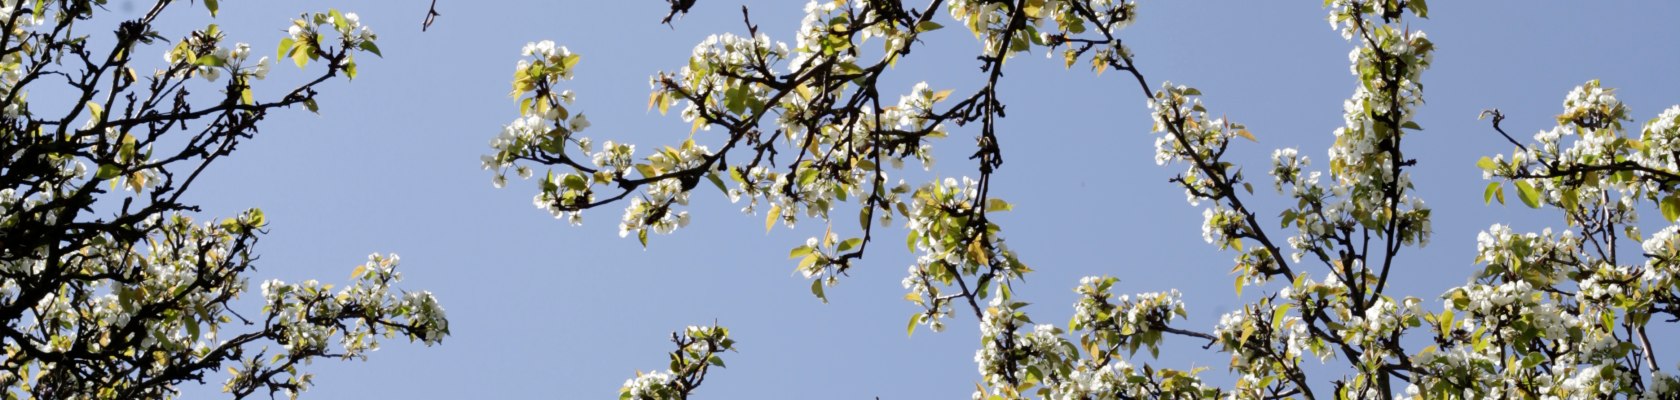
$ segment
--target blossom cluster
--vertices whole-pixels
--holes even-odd
[[[581,56],[552,41],[529,42],[520,49],[524,59],[519,60],[515,69],[512,96],[519,100],[520,116],[504,126],[501,133],[489,142],[492,153],[481,156],[481,168],[494,172],[491,184],[499,189],[506,186],[510,170],[521,179],[531,179],[535,174],[534,168],[520,161],[530,161],[547,164],[571,164],[576,171],[556,174],[552,169],[538,181],[538,192],[532,198],[533,206],[547,211],[557,219],[565,219],[574,225],[583,223],[581,209],[595,201],[594,186],[622,179],[633,163],[634,146],[616,144],[608,140],[599,152],[595,151],[591,139],[580,134],[593,125],[584,113],[573,113],[569,108],[577,100],[574,91],[555,87],[572,79]],[[591,169],[580,164],[586,158],[602,169]],[[570,149],[575,149],[581,156],[574,157]]]
[[[705,146],[696,144],[693,140],[687,140],[678,148],[668,147],[648,157],[648,163],[637,165],[646,179],[656,179],[643,188],[643,196],[632,199],[627,207],[619,225],[619,235],[623,237],[634,231],[645,243],[648,230],[660,234],[668,234],[688,224],[688,215],[686,211],[672,210],[675,205],[687,205],[690,192],[680,179],[664,176],[684,171],[698,170],[710,162],[711,151]]]
[[[812,0],[807,2],[803,9],[805,15],[801,21],[800,28],[796,31],[794,48],[796,52],[791,64],[796,65],[803,65],[814,55],[834,55],[841,50],[839,40],[829,40],[832,35],[831,27],[837,23],[844,23],[845,20],[836,21],[836,16],[832,15],[838,10],[842,2]]]
[[[329,25],[340,35],[346,48],[356,48],[365,43],[376,40],[377,36],[370,27],[363,25],[355,12],[340,13],[336,10],[332,10],[326,13],[316,13],[306,18],[294,20],[292,25],[287,28],[288,37],[295,43],[313,43],[320,46],[320,39],[319,27]]]
[[[1629,159],[1642,165],[1666,171],[1680,171],[1680,160],[1675,155],[1680,149],[1680,105],[1675,105],[1664,110],[1658,116],[1647,122],[1642,131],[1641,140],[1643,149],[1630,155]]]
[[[762,113],[770,101],[770,88],[758,82],[775,79],[767,73],[777,64],[788,57],[789,51],[785,43],[777,42],[773,45],[768,35],[761,33],[754,37],[743,37],[726,33],[721,35],[711,35],[695,47],[687,65],[674,75],[662,74],[650,78],[650,86],[654,91],[650,100],[650,108],[657,105],[663,114],[673,101],[681,100],[687,103],[679,114],[685,122],[692,123],[696,130],[704,129],[709,130],[720,109],[736,114]]]
[[[900,283],[921,311],[911,316],[910,331],[922,325],[940,332],[966,299],[979,312],[982,344],[973,357],[983,381],[975,397],[1019,398],[1034,387],[1045,398],[1145,398],[1227,394],[1202,384],[1195,372],[1135,365],[1120,352],[1155,351],[1165,334],[1201,338],[1231,355],[1231,370],[1239,375],[1230,398],[1275,398],[1306,394],[1314,387],[1300,361],[1309,355],[1326,364],[1342,354],[1354,372],[1337,384],[1335,397],[1492,397],[1540,394],[1562,397],[1672,396],[1673,378],[1627,362],[1647,353],[1631,338],[1674,301],[1678,228],[1663,229],[1646,240],[1637,227],[1636,199],[1656,200],[1671,220],[1680,217],[1680,198],[1672,195],[1680,106],[1649,122],[1640,141],[1617,136],[1627,111],[1610,90],[1591,83],[1570,94],[1557,127],[1535,136],[1542,144],[1488,162],[1487,175],[1513,179],[1525,203],[1558,205],[1570,213],[1570,230],[1520,235],[1498,224],[1478,238],[1477,261],[1485,267],[1470,282],[1447,291],[1440,312],[1426,310],[1426,300],[1386,293],[1398,252],[1430,242],[1432,211],[1416,194],[1403,146],[1423,99],[1422,74],[1433,64],[1434,43],[1402,19],[1428,15],[1426,2],[1399,0],[1332,0],[1330,24],[1355,46],[1347,58],[1357,80],[1318,172],[1307,156],[1293,148],[1273,151],[1270,173],[1275,190],[1289,200],[1279,219],[1288,235],[1270,237],[1262,225],[1271,217],[1240,197],[1255,191],[1239,166],[1224,157],[1237,138],[1256,140],[1247,127],[1207,111],[1196,88],[1168,83],[1149,93],[1158,164],[1181,163],[1187,170],[1175,178],[1193,207],[1204,206],[1202,239],[1236,253],[1237,291],[1285,276],[1287,285],[1220,318],[1210,335],[1180,328],[1186,310],[1176,291],[1113,297],[1114,278],[1084,278],[1068,329],[1033,322],[1009,290],[1028,270],[1007,247],[987,214],[1010,206],[988,196],[989,169],[978,179],[945,179],[920,186],[892,185],[880,165],[914,157],[930,167],[926,139],[944,136],[946,121],[970,122],[997,94],[983,90],[951,111],[935,109],[950,94],[919,83],[893,107],[881,108],[870,84],[918,34],[938,24],[905,26],[878,1],[810,1],[791,47],[761,34],[713,36],[697,45],[681,71],[652,77],[649,107],[664,112],[676,102],[693,130],[728,129],[718,153],[753,147],[759,154],[734,165],[692,141],[637,161],[632,147],[609,142],[600,153],[579,142],[599,170],[549,176],[544,185],[560,192],[535,201],[557,213],[594,203],[588,188],[613,181],[631,194],[619,234],[667,233],[686,222],[687,191],[709,179],[750,214],[767,208],[766,229],[813,217],[827,222],[837,203],[860,198],[862,228],[902,216],[915,260]],[[1116,0],[1050,0],[1014,7],[1006,1],[954,0],[946,10],[982,41],[987,66],[1037,46],[1064,46],[1069,64],[1088,53],[1096,67],[1137,71],[1114,33],[1135,21],[1135,4]],[[789,252],[818,298],[869,244],[870,236],[846,238],[830,229]],[[625,395],[634,398],[684,395],[691,371],[675,367],[624,382]],[[886,55],[878,66],[858,66],[861,41],[883,38]],[[1616,240],[1643,241],[1645,263],[1616,262]],[[1407,333],[1431,329],[1435,346],[1411,352]],[[1599,172],[1632,164],[1656,171]],[[1398,375],[1412,386],[1385,394]],[[797,154],[776,170],[778,152]],[[1503,199],[1502,185],[1487,192]],[[541,162],[567,165],[559,156]],[[1580,135],[1572,147],[1559,142]]]
[[[711,366],[724,367],[720,353],[734,350],[734,340],[730,338],[728,329],[715,325],[711,326],[689,326],[679,333],[673,333],[670,338],[679,348],[670,353],[670,369],[645,372],[638,371],[635,377],[626,380],[620,388],[620,399],[631,400],[675,400],[688,398],[689,394],[704,377]]]
[[[909,94],[901,96],[898,105],[879,112],[866,108],[837,122],[801,111],[810,99],[803,94],[789,95],[782,103],[782,118],[779,122],[790,145],[820,154],[816,161],[799,163],[794,171],[786,174],[759,167],[734,175],[737,186],[726,191],[733,202],[746,197],[750,203],[742,210],[751,213],[757,208],[760,199],[766,200],[785,225],[792,227],[801,215],[826,219],[833,207],[849,198],[864,196],[871,182],[885,183],[890,176],[875,163],[886,160],[895,168],[902,168],[905,158],[915,158],[926,170],[934,164],[931,146],[920,139],[946,136],[945,126],[934,121],[934,105],[946,99],[950,91],[934,91],[924,82],[914,86]],[[886,185],[880,184],[872,194],[882,196],[886,204],[900,204],[896,197],[906,192],[894,187],[889,194]],[[881,218],[890,219],[889,213],[878,213]]]
[[[360,267],[384,278],[368,277],[340,291],[314,281],[293,285],[271,282],[263,285],[268,308],[262,314],[236,313],[231,306],[252,289],[246,276],[254,270],[253,248],[267,224],[262,211],[253,209],[219,221],[195,220],[199,205],[184,202],[186,191],[208,166],[254,134],[260,119],[277,109],[300,104],[313,110],[317,84],[338,76],[354,77],[353,51],[377,52],[373,34],[353,15],[333,11],[303,18],[341,26],[351,39],[335,49],[299,51],[294,33],[282,40],[281,55],[333,60],[326,72],[274,102],[256,102],[250,87],[269,73],[269,58],[252,56],[252,45],[228,40],[216,24],[194,31],[177,41],[164,40],[155,19],[169,2],[115,30],[115,50],[88,41],[84,25],[104,9],[86,2],[0,2],[0,20],[6,20],[8,45],[0,58],[0,97],[6,97],[4,117],[10,127],[0,137],[7,154],[1,162],[10,178],[0,192],[0,232],[7,256],[0,264],[0,303],[21,313],[7,323],[13,335],[0,346],[8,364],[0,374],[0,392],[62,398],[171,398],[186,381],[204,382],[211,372],[227,368],[233,375],[226,386],[241,397],[262,386],[291,396],[311,385],[305,365],[323,358],[361,358],[378,347],[378,338],[400,334],[428,345],[439,343],[448,332],[446,315],[434,297],[423,291],[398,293],[393,287],[395,258]],[[51,90],[76,100],[67,105],[57,135],[39,128],[23,85],[53,85],[51,75],[110,83],[97,85],[72,83]],[[226,75],[225,97],[205,106],[187,94],[191,76],[215,81]],[[147,86],[136,68],[145,61],[129,54],[160,43],[164,62]],[[114,55],[98,64],[60,62],[107,51]],[[104,99],[147,99],[121,107]],[[171,134],[182,126],[197,126],[183,138]],[[198,2],[215,14],[216,2]],[[319,292],[304,303],[300,293]],[[52,20],[52,30],[35,29]]]
[[[1448,309],[1468,312],[1457,330],[1476,333],[1456,341],[1470,343],[1479,354],[1453,355],[1470,351],[1459,349],[1429,360],[1483,359],[1497,361],[1504,352],[1517,352],[1535,371],[1534,387],[1510,385],[1472,389],[1499,392],[1526,390],[1564,398],[1623,396],[1631,398],[1662,398],[1675,395],[1672,378],[1652,367],[1646,376],[1621,360],[1648,358],[1653,350],[1645,341],[1647,325],[1659,314],[1675,311],[1674,248],[1676,226],[1667,226],[1646,238],[1641,237],[1639,213],[1645,199],[1653,202],[1669,223],[1680,217],[1680,204],[1672,190],[1674,126],[1680,107],[1670,107],[1645,124],[1639,137],[1626,137],[1622,123],[1630,120],[1628,107],[1598,81],[1588,81],[1566,95],[1555,127],[1534,134],[1534,144],[1520,145],[1508,160],[1502,155],[1481,160],[1484,177],[1508,180],[1529,207],[1554,206],[1561,210],[1574,230],[1518,235],[1498,224],[1480,236],[1477,260],[1486,264],[1481,280],[1448,292]],[[1637,240],[1645,258],[1641,264],[1619,261],[1615,242],[1625,239]],[[1539,337],[1560,351],[1547,352],[1528,343],[1501,341],[1506,337]],[[1503,183],[1489,184],[1489,196],[1502,197]],[[1425,391],[1445,385],[1439,382],[1428,382]],[[1515,374],[1509,369],[1492,373]]]
[[[257,60],[253,66],[247,64],[251,49],[248,43],[237,43],[230,47],[221,46],[222,33],[213,25],[202,31],[196,32],[184,39],[164,55],[164,59],[168,66],[166,71],[159,71],[158,74],[169,74],[173,77],[188,77],[197,76],[209,81],[218,80],[222,72],[227,72],[237,82],[242,82],[246,79],[265,79],[270,69],[268,57],[264,56]]]
[[[1144,347],[1155,353],[1162,337],[1162,328],[1167,327],[1175,320],[1188,316],[1180,294],[1176,289],[1165,292],[1140,293],[1133,295],[1122,295],[1115,299],[1109,292],[1118,279],[1110,277],[1085,277],[1075,291],[1082,296],[1074,305],[1074,315],[1069,323],[1071,329],[1089,332],[1087,338],[1099,338],[1109,346],[1125,348],[1132,352]]]
[[[1007,293],[1000,293],[992,299],[981,320],[982,348],[976,352],[975,360],[986,384],[974,393],[975,398],[1025,398],[1024,394],[1034,389],[1041,398],[1066,399],[1188,398],[1219,397],[1220,390],[1204,384],[1196,375],[1199,370],[1187,371],[1133,365],[1122,358],[1118,351],[1134,352],[1142,347],[1154,352],[1167,322],[1185,314],[1176,292],[1121,296],[1116,304],[1107,292],[1118,281],[1111,277],[1086,277],[1077,289],[1082,296],[1070,327],[1079,333],[1078,343],[1067,340],[1062,329],[1046,324],[1033,324],[1022,310],[1026,304],[1009,300]]]
[[[1582,239],[1572,230],[1564,230],[1555,234],[1549,227],[1538,233],[1517,234],[1507,225],[1495,224],[1488,229],[1478,234],[1476,262],[1487,264],[1487,273],[1543,284],[1549,284],[1566,279],[1571,270],[1569,266],[1583,262],[1576,255],[1576,250],[1583,244]]]
[[[1032,322],[1021,309],[1027,304],[1012,301],[1001,291],[993,297],[980,322],[980,331],[983,345],[975,352],[974,361],[986,385],[993,389],[992,395],[1012,394],[1018,389],[1031,386],[1031,381],[1045,379],[1049,383],[1054,382],[1059,372],[1067,369],[1069,360],[1077,356],[1077,350],[1068,342],[1060,337],[1061,329],[1049,324],[1034,324],[1030,330],[1024,328]],[[982,397],[984,393],[976,392],[975,397]]]
[[[287,27],[288,36],[280,41],[278,53],[282,58],[291,58],[300,68],[306,66],[309,62],[325,58],[330,60],[332,68],[342,71],[347,78],[354,79],[358,71],[352,51],[363,51],[382,56],[376,41],[378,37],[371,28],[361,23],[359,16],[355,13],[342,13],[334,8],[327,12],[307,14],[293,20],[291,25]],[[338,34],[339,40],[329,42],[322,34],[322,27]]]
[[[938,328],[939,318],[950,316],[947,303],[940,302],[942,286],[948,289],[958,280],[977,278],[982,282],[1014,280],[1031,271],[1006,244],[997,225],[981,218],[984,212],[1008,211],[1009,204],[999,199],[990,199],[981,205],[978,181],[965,177],[961,180],[950,178],[927,184],[915,192],[906,211],[906,227],[910,231],[907,244],[918,255],[915,264],[910,267],[903,284],[910,292],[906,298],[928,309],[922,322]],[[984,293],[986,288],[980,287],[977,293]]]
[[[331,285],[312,280],[291,284],[275,280],[265,281],[261,286],[266,310],[276,317],[274,324],[284,327],[282,343],[290,354],[299,354],[322,351],[327,345],[327,341],[336,335],[346,356],[358,356],[364,352],[378,349],[378,336],[393,337],[399,333],[428,345],[438,343],[450,332],[445,311],[430,292],[422,291],[394,293],[392,284],[401,280],[401,274],[394,271],[401,258],[393,254],[388,256],[375,253],[370,255],[366,263],[357,267],[351,274],[356,282],[334,293]],[[320,321],[336,321],[343,319],[353,320],[348,330],[336,324],[324,324]]]
[[[1197,88],[1165,82],[1148,103],[1155,132],[1166,132],[1155,140],[1155,160],[1158,166],[1173,162],[1187,164],[1187,170],[1174,180],[1186,189],[1186,200],[1193,206],[1198,206],[1203,199],[1221,200],[1231,195],[1227,186],[1241,180],[1241,176],[1230,169],[1231,165],[1220,160],[1232,139],[1240,137],[1254,141],[1254,136],[1244,125],[1232,122],[1222,117],[1212,117],[1200,99],[1201,93]]]

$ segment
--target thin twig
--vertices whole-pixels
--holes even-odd
[[[428,30],[431,25],[435,22],[435,18],[442,15],[436,11],[436,0],[432,0],[432,1],[426,16],[423,21],[422,30],[424,32]]]

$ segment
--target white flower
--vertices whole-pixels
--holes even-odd
[[[257,65],[251,69],[251,76],[259,80],[265,79],[270,70],[269,58],[265,56],[260,58]]]
[[[569,129],[573,132],[579,132],[584,130],[591,126],[591,124],[583,113],[579,113],[570,120],[569,125]]]

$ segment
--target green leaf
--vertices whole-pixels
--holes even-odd
[[[569,189],[579,191],[585,191],[588,187],[588,182],[582,175],[565,174],[562,179],[562,184]]]
[[[213,54],[207,54],[199,57],[195,60],[197,65],[211,67],[221,67],[226,65],[226,60],[223,59]]]
[[[377,45],[370,40],[368,41],[364,41],[358,46],[362,49],[379,57],[383,57],[381,52]]]
[[[1484,204],[1490,204],[1496,196],[1496,194],[1502,205],[1504,202],[1502,192],[1502,185],[1498,182],[1490,182],[1484,191]]]
[[[1541,204],[1539,191],[1527,182],[1522,180],[1518,180],[1514,182],[1519,192],[1519,197],[1523,203],[1531,208],[1539,208]]]
[[[349,30],[348,21],[337,9],[329,9],[329,14],[333,25],[336,30],[343,32]]]
[[[827,303],[827,301],[822,284],[822,279],[816,279],[812,281],[811,292],[824,303]]]
[[[95,175],[96,179],[105,180],[114,178],[121,174],[121,170],[118,166],[111,164],[105,164],[100,166]]]
[[[1000,199],[993,198],[988,200],[986,206],[986,211],[991,212],[1008,211],[1012,210],[1012,205],[1005,201]]]
[[[120,160],[128,161],[136,158],[136,148],[138,145],[136,137],[132,135],[123,134],[120,143],[118,151],[118,156]]]
[[[932,21],[924,21],[917,24],[915,30],[916,34],[917,33],[927,32],[937,30],[944,27],[940,24]]]
[[[862,244],[863,240],[862,238],[853,238],[840,242],[836,248],[836,252],[844,252],[857,247]]]
[[[770,232],[781,213],[781,208],[779,204],[773,205],[767,216],[765,222],[765,226],[766,234]]]
[[[713,172],[708,172],[706,175],[707,179],[716,186],[719,190],[727,195],[728,194],[728,190],[726,186],[717,173]]]
[[[917,326],[921,321],[923,314],[918,313],[912,315],[907,325],[907,336],[912,336]]]
[[[811,253],[804,256],[798,264],[796,268],[797,270],[802,271],[810,270],[822,258],[819,254]]]
[[[810,254],[814,249],[811,247],[802,245],[791,250],[789,254],[790,259],[803,257]]]
[[[1258,142],[1256,137],[1252,133],[1246,129],[1239,129],[1234,133],[1238,136],[1249,140],[1253,142]]]
[[[1272,325],[1275,330],[1281,330],[1283,321],[1289,310],[1293,305],[1292,303],[1285,303],[1274,308],[1272,318]]]
[[[219,224],[222,229],[229,232],[240,233],[244,230],[238,220],[230,217],[231,218],[224,218]]]
[[[1569,210],[1573,210],[1579,206],[1579,198],[1578,191],[1574,189],[1566,189],[1562,191],[1561,202],[1564,209]]]
[[[1680,198],[1672,195],[1663,198],[1660,202],[1659,208],[1664,218],[1671,223],[1675,222],[1677,218],[1680,218]]]
[[[643,247],[646,248],[647,246],[647,240],[648,234],[646,229],[642,229],[638,231],[638,239]]]
[[[931,98],[932,102],[936,103],[944,100],[948,98],[952,93],[954,89],[947,89],[935,93]]]
[[[313,48],[306,43],[298,43],[291,54],[291,57],[298,67],[301,68],[305,67],[308,63],[313,52]]]
[[[219,10],[219,2],[216,0],[205,0],[204,3],[212,17],[216,17]]]
[[[1413,11],[1413,13],[1422,18],[1428,18],[1428,6],[1425,0],[1409,0],[1407,3],[1408,7]]]
[[[1483,170],[1487,171],[1491,171],[1495,169],[1497,165],[1491,158],[1484,156],[1477,161],[1476,165]]]
[[[739,85],[725,91],[725,97],[726,107],[731,113],[738,114],[742,114],[746,108],[746,99],[752,94],[747,90],[745,85]]]
[[[276,58],[287,58],[295,45],[294,39],[287,37],[281,40],[277,48]]]
[[[810,185],[812,183],[818,178],[818,170],[811,168],[802,168],[798,174],[798,183],[802,186]]]

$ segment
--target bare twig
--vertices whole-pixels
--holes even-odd
[[[442,15],[436,10],[436,0],[432,0],[426,16],[423,21],[422,30],[424,32],[428,30],[431,25],[435,22],[435,18]]]

